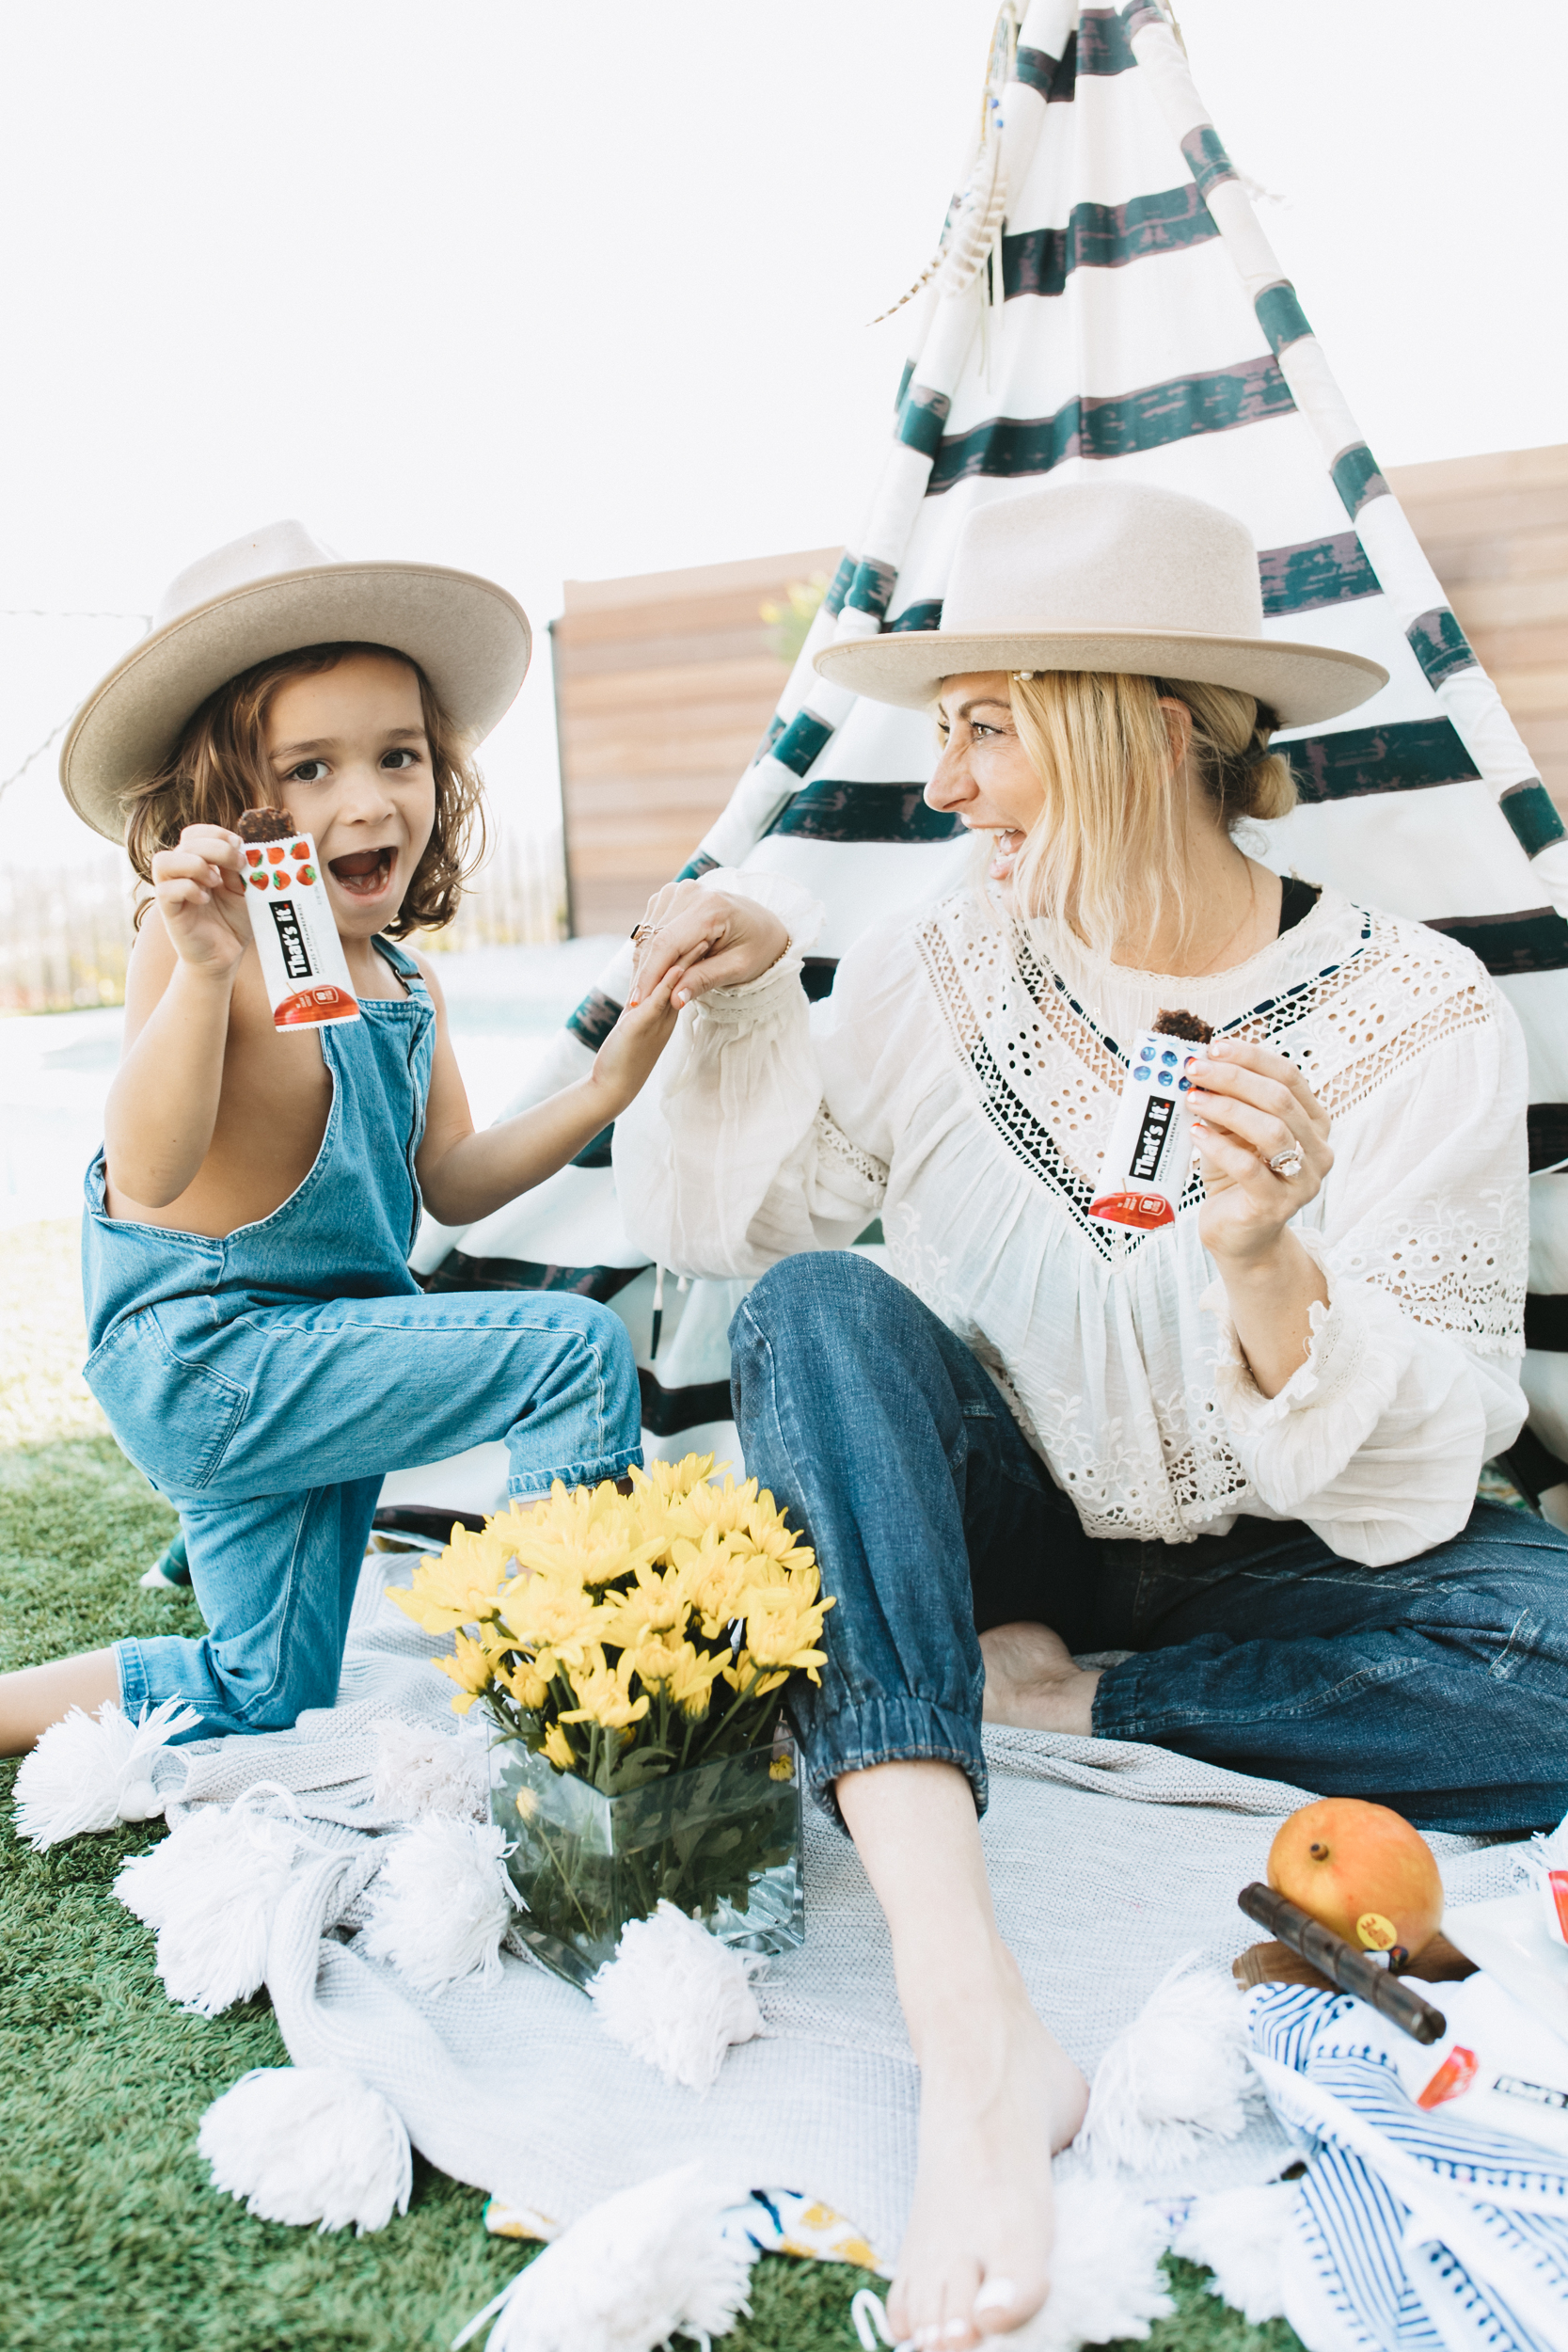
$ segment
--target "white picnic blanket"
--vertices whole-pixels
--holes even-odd
[[[421,1995],[333,1924],[379,1864],[381,1839],[402,1826],[375,1811],[376,1727],[388,1720],[451,1726],[450,1684],[428,1663],[435,1644],[384,1597],[385,1582],[407,1581],[407,1557],[370,1555],[355,1609],[337,1708],[306,1714],[293,1731],[163,1750],[154,1773],[171,1820],[200,1805],[230,1803],[260,1780],[280,1784],[319,1829],[320,1852],[302,1861],[276,1915],[266,1974],[283,2039],[295,2065],[342,2064],[388,2099],[425,2157],[450,2175],[567,2223],[612,2192],[700,2153],[749,2185],[795,2185],[848,2216],[885,2259],[896,2251],[914,2174],[918,2079],[897,2007],[885,1927],[849,1841],[808,1809],[805,1945],[771,1963],[758,1989],[767,2034],[729,2052],[716,2087],[705,2096],[673,2085],[606,2037],[587,1998],[529,1960],[505,1956],[500,1982]],[[1222,1968],[1257,1935],[1235,1907],[1239,1887],[1261,1874],[1275,1827],[1307,1792],[1216,1770],[1150,1746],[998,1729],[986,1734],[993,1796],[983,1832],[998,1916],[1039,2012],[1087,2073],[1176,1962],[1193,1953]],[[1294,2153],[1278,2124],[1264,2114],[1240,2137],[1180,2169],[1130,2183],[1149,2197],[1184,2195],[1273,2178]],[[1433,1837],[1451,1899],[1478,1900],[1507,1888],[1507,1850]]]

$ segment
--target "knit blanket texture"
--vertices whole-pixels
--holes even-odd
[[[885,2260],[897,2249],[914,2178],[919,2079],[897,2004],[887,1931],[852,1845],[809,1805],[805,1829],[806,1940],[800,1951],[770,1961],[757,1989],[766,2033],[729,2051],[716,2086],[704,2095],[673,2084],[608,2039],[589,2000],[518,1949],[490,1988],[473,1979],[429,1996],[356,1947],[356,1900],[404,1821],[376,1810],[377,1728],[390,1720],[458,1733],[430,1638],[384,1597],[387,1583],[407,1581],[407,1556],[371,1553],[359,1583],[336,1707],[305,1714],[292,1731],[195,1742],[160,1752],[153,1775],[170,1821],[256,1791],[249,1804],[298,1809],[313,1836],[274,1918],[266,1977],[282,2037],[295,2066],[342,2065],[387,2097],[416,2146],[437,2168],[502,2200],[568,2224],[609,2194],[700,2155],[745,2186],[795,2186],[848,2217]],[[1086,2074],[1173,1966],[1188,1957],[1221,1971],[1257,1934],[1235,1906],[1239,1888],[1262,1875],[1274,1830],[1310,1792],[1227,1772],[1152,1746],[1002,1728],[985,1733],[992,1792],[982,1833],[998,1919],[1038,2011]],[[1297,2153],[1272,2115],[1259,2111],[1240,2137],[1127,2185],[1164,2200],[1272,2179]],[[1507,1851],[1433,1836],[1450,1901],[1475,1901],[1507,1889]],[[1069,2150],[1057,2169],[1069,2175],[1082,2160]]]

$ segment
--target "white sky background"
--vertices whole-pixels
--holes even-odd
[[[484,759],[499,802],[520,818],[553,816],[556,789],[546,623],[560,608],[561,581],[830,545],[853,533],[876,473],[903,355],[904,323],[867,327],[928,259],[959,166],[983,69],[995,0],[98,0],[8,1],[0,17],[8,110],[0,181],[6,341],[0,607],[149,610],[164,581],[198,553],[290,513],[345,553],[423,557],[488,573],[518,593],[541,632],[535,670]],[[1568,8],[1535,0],[1178,0],[1196,82],[1238,166],[1280,198],[1262,216],[1373,450],[1386,465],[1567,439],[1557,230]],[[0,618],[0,778],[8,774],[137,633],[135,622]],[[0,803],[8,858],[55,862],[99,847],[64,807],[49,754]]]

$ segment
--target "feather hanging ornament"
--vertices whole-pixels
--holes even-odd
[[[1003,96],[1016,59],[1020,16],[1013,0],[1005,0],[994,31],[982,107],[980,141],[966,186],[950,212],[937,253],[903,295],[871,322],[877,325],[893,316],[935,281],[936,298],[961,295],[974,284],[999,246],[1007,196],[1003,156]]]

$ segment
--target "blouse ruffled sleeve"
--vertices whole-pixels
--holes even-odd
[[[1304,1520],[1340,1555],[1376,1566],[1410,1557],[1453,1536],[1466,1524],[1481,1463],[1514,1440],[1526,1413],[1518,1374],[1528,1244],[1525,1048],[1513,1010],[1488,982],[1488,1019],[1455,1030],[1406,1064],[1333,1136],[1337,1157],[1321,1228],[1304,1222],[1293,1229],[1325,1274],[1329,1302],[1314,1306],[1306,1359],[1273,1399],[1260,1394],[1238,1343],[1223,1284],[1215,1279],[1200,1301],[1220,1322],[1218,1391],[1239,1457],[1259,1500],[1275,1514]]]
[[[755,1277],[779,1259],[800,1250],[848,1247],[878,1211],[885,1188],[890,1141],[848,1132],[828,1107],[818,1043],[800,977],[803,956],[820,931],[824,911],[809,894],[778,876],[718,869],[704,877],[705,886],[768,906],[790,930],[790,946],[770,970],[744,986],[710,992],[687,1009],[648,1086],[616,1122],[613,1148],[618,1197],[628,1239],[675,1272],[706,1277]],[[839,1026],[832,998],[820,1008],[819,1030]]]

